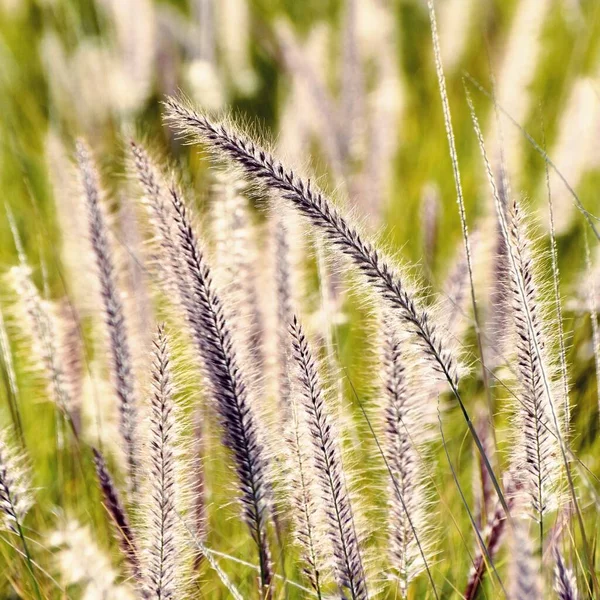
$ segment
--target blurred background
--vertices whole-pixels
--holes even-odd
[[[4,199],[24,228],[26,247],[48,252],[55,238],[52,177],[57,144],[68,145],[77,134],[87,137],[104,162],[118,169],[124,132],[139,132],[158,147],[182,152],[160,120],[160,100],[181,90],[197,104],[211,110],[228,110],[259,126],[264,136],[286,147],[286,153],[302,152],[300,158],[337,190],[345,182],[343,191],[377,227],[381,224],[410,258],[421,260],[423,240],[415,239],[422,204],[437,204],[442,243],[451,248],[458,234],[452,177],[435,74],[427,9],[425,0],[307,0],[302,2],[267,0],[118,1],[2,0],[0,7],[1,144],[0,178]],[[438,24],[470,223],[485,211],[486,191],[461,79],[469,74],[489,92],[495,77],[498,103],[541,144],[543,129],[548,151],[569,182],[593,209],[597,156],[599,51],[598,36],[600,6],[593,0],[484,1],[437,0]],[[530,198],[535,209],[544,204],[544,163],[515,127],[506,122],[501,126],[515,190]],[[578,224],[568,195],[552,176],[560,233]],[[468,82],[490,145],[496,135],[491,102]],[[14,251],[4,218],[0,230],[0,256],[7,260]],[[443,266],[445,251],[432,256],[434,270]]]
[[[78,294],[66,281],[77,281],[85,262],[78,264],[76,206],[81,200],[74,193],[69,169],[75,139],[81,135],[90,143],[102,167],[116,222],[125,218],[128,195],[134,194],[126,177],[126,141],[133,135],[177,165],[199,211],[204,212],[212,185],[207,163],[196,150],[182,144],[161,120],[163,97],[181,92],[207,111],[231,113],[292,163],[311,172],[395,254],[419,266],[415,272],[435,291],[443,290],[460,251],[461,230],[436,73],[426,0],[0,0],[0,191],[0,268],[3,272],[18,261],[5,207],[12,213],[37,283],[49,299]],[[438,27],[469,223],[480,247],[493,247],[492,204],[466,100],[466,90],[471,93],[495,170],[503,152],[514,193],[525,199],[541,234],[548,228],[545,164],[538,149],[544,148],[589,212],[600,212],[600,3],[596,0],[436,0]],[[588,286],[600,279],[595,240],[560,176],[551,168],[549,176],[555,210],[574,395],[575,449],[592,469],[599,463],[591,445],[598,423]],[[360,300],[346,299],[336,326],[336,352],[359,390],[369,390],[361,326],[364,318]],[[25,429],[39,442],[33,449],[34,460],[48,468],[37,482],[48,505],[60,504],[60,486],[55,481],[51,411],[43,419],[32,409],[24,410]],[[460,474],[469,461],[460,414],[448,414],[449,443]],[[467,571],[467,560],[455,557],[442,568],[448,581]],[[491,281],[478,275],[478,293],[487,294]],[[591,268],[586,268],[585,230],[591,241]],[[461,507],[452,488],[446,506]],[[446,464],[439,476],[453,488]],[[473,381],[474,398],[481,397],[480,383]],[[519,126],[538,143],[536,151]],[[126,249],[137,241],[118,238]]]

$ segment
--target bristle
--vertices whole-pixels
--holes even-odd
[[[417,388],[422,383],[416,378],[410,378],[406,368],[410,361],[403,354],[401,341],[390,331],[391,327],[384,327],[384,381],[382,393],[382,400],[385,425],[385,447],[386,462],[389,468],[389,502],[388,523],[391,565],[398,580],[402,597],[406,599],[409,585],[426,567],[431,554],[431,530],[427,525],[430,520],[425,482],[426,478],[422,457],[419,450],[428,439],[430,421],[422,403],[429,401]]]
[[[555,562],[556,560],[555,573],[554,588],[558,596],[559,600],[578,600],[579,596],[576,585],[576,581],[572,571],[565,564],[561,553],[557,546],[554,550]]]
[[[172,99],[166,101],[167,109],[167,118],[179,131],[195,136],[208,143],[213,150],[232,160],[250,177],[262,183],[268,188],[276,191],[319,229],[328,236],[329,243],[351,259],[366,278],[421,341],[424,353],[455,389],[458,382],[458,364],[449,340],[440,335],[427,311],[422,308],[397,271],[392,268],[371,243],[363,239],[357,230],[351,226],[329,200],[307,180],[303,181],[255,143],[220,124],[213,123],[205,116],[197,113]]]
[[[545,160],[545,172],[547,189],[549,216],[550,244],[553,288],[555,309],[556,313],[556,325],[558,332],[560,372],[564,405],[563,410],[564,415],[563,422],[563,433],[568,440],[570,426],[570,412],[569,385],[567,363],[562,301],[560,289],[560,271],[558,263],[558,251],[556,239],[556,235],[554,209],[554,203],[549,175],[549,167]],[[594,289],[593,278],[591,288]]]
[[[137,430],[137,410],[131,356],[129,346],[127,328],[122,303],[117,286],[116,272],[109,243],[109,236],[101,203],[101,191],[98,176],[90,152],[85,143],[79,140],[76,150],[82,186],[88,213],[89,236],[92,250],[95,256],[104,310],[104,316],[110,344],[111,367],[115,391],[119,399],[120,421],[120,431],[124,442],[128,477],[127,481],[130,494],[135,495],[138,490],[139,464]]]
[[[181,255],[185,260],[192,291],[183,290],[181,295],[192,293],[193,302],[186,305],[188,321],[194,341],[203,360],[206,373],[211,386],[214,401],[222,422],[225,446],[232,451],[240,484],[244,516],[258,548],[261,577],[261,593],[268,596],[272,580],[271,561],[267,537],[267,522],[271,499],[270,487],[267,476],[268,462],[265,449],[261,441],[255,414],[250,404],[248,383],[239,365],[227,318],[220,300],[213,287],[211,272],[205,260],[192,227],[188,212],[177,191],[171,187],[171,204],[179,237]]]
[[[24,466],[23,458],[19,456],[13,447],[6,432],[0,430],[0,522],[4,528],[18,535],[22,535],[23,520],[31,507],[32,503],[29,493],[30,485],[28,474]]]
[[[321,498],[328,521],[328,534],[334,550],[336,580],[341,590],[347,590],[353,600],[367,600],[368,593],[360,546],[354,522],[354,516],[345,482],[338,441],[333,433],[332,424],[326,408],[324,394],[308,342],[296,317],[295,316],[290,328],[298,381],[301,391],[301,398],[313,448],[314,469],[320,486]]]
[[[109,472],[104,458],[100,451],[94,448],[93,450],[96,475],[102,494],[104,505],[113,522],[116,536],[119,546],[131,572],[133,579],[140,590],[144,590],[144,582],[137,543],[126,511],[121,500],[117,489]]]
[[[178,568],[178,555],[181,551],[177,537],[178,523],[177,510],[178,494],[175,459],[177,438],[167,339],[163,326],[159,325],[154,342],[154,358],[152,368],[152,380],[153,390],[151,400],[150,433],[149,451],[150,457],[150,471],[149,476],[152,492],[147,536],[150,540],[148,577],[150,595],[158,600],[167,600],[177,597],[177,586],[180,575]]]
[[[491,277],[491,288],[488,303],[486,346],[489,354],[486,358],[486,364],[492,370],[504,362],[505,349],[507,340],[505,333],[507,327],[510,322],[510,297],[510,278],[508,252],[507,244],[500,225],[496,224],[494,231],[495,241],[494,253]],[[500,186],[499,191],[501,200],[505,197]]]

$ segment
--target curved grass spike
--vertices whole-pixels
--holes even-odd
[[[82,140],[78,140],[76,147],[76,154],[88,215],[89,236],[92,250],[95,256],[102,299],[104,304],[105,318],[110,344],[111,366],[115,390],[119,400],[120,421],[119,426],[121,435],[124,441],[128,476],[128,489],[133,498],[139,488],[139,467],[136,400],[134,388],[134,376],[132,370],[132,361],[124,312],[117,285],[116,271],[110,247],[107,227],[101,204],[101,190],[98,175],[89,148]]]
[[[595,571],[594,563],[587,538],[584,524],[576,493],[568,457],[568,448],[561,433],[559,422],[553,402],[549,401],[550,409],[555,436],[557,437],[567,478],[569,490],[578,521],[587,564],[595,594],[600,596],[600,586]],[[502,229],[503,236],[508,240],[509,234],[505,217],[488,158],[483,137],[470,94],[465,86],[465,91],[474,129],[478,142],[497,211],[499,223]],[[546,395],[551,399],[550,385],[543,363],[539,346],[536,336],[532,334],[533,348],[541,367],[542,383]],[[527,327],[532,328],[531,317],[526,309]],[[514,264],[514,260],[508,252],[509,258]],[[521,287],[519,292],[524,295],[524,291]],[[526,297],[523,303],[526,308]]]
[[[214,289],[211,273],[192,227],[188,212],[176,189],[170,188],[170,197],[173,222],[177,230],[180,253],[188,272],[188,280],[179,283],[184,287],[190,282],[190,289],[180,290],[183,296],[192,300],[184,303],[193,339],[202,358],[224,431],[224,444],[233,454],[240,486],[245,518],[258,549],[259,557],[261,594],[266,598],[271,597],[272,569],[267,534],[267,515],[271,506],[271,489],[267,478],[268,464],[265,449],[261,443],[256,418],[251,407],[246,378],[239,366],[237,355],[222,304]]]
[[[181,550],[178,544],[177,498],[176,463],[175,455],[177,434],[170,370],[170,359],[164,325],[159,324],[153,344],[152,386],[149,453],[150,457],[150,478],[152,489],[152,495],[149,513],[148,536],[150,540],[149,555],[149,576],[151,593],[156,600],[172,600],[177,597],[177,586],[180,575],[178,568],[178,556]]]
[[[293,357],[297,367],[298,379],[301,390],[301,398],[313,448],[313,458],[314,470],[320,486],[322,500],[328,524],[328,531],[334,554],[336,578],[340,591],[347,589],[352,600],[368,600],[368,593],[360,546],[354,523],[354,516],[347,490],[344,483],[345,479],[337,440],[333,434],[331,422],[326,408],[324,395],[317,371],[317,367],[299,321],[294,315],[293,321],[290,325],[293,349]]]
[[[224,156],[242,168],[246,175],[264,184],[267,189],[275,190],[322,232],[329,234],[329,243],[351,259],[359,270],[381,296],[420,340],[424,355],[430,359],[433,368],[447,380],[458,402],[470,432],[482,457],[503,507],[508,515],[508,508],[501,489],[458,390],[459,379],[457,362],[448,346],[448,342],[433,324],[427,311],[419,306],[415,297],[406,287],[401,277],[381,255],[374,245],[365,239],[341,214],[331,201],[312,185],[310,180],[304,181],[254,142],[221,124],[214,123],[207,117],[194,111],[172,98],[166,100],[167,119],[180,131],[196,137],[207,144],[215,154]]]
[[[429,426],[428,417],[424,415],[420,403],[423,399],[407,376],[407,362],[401,348],[401,340],[385,327],[383,345],[384,382],[382,388],[382,413],[384,424],[386,458],[390,469],[388,525],[390,558],[393,569],[397,575],[402,598],[407,598],[409,584],[426,568],[430,547],[430,535],[427,493],[423,472],[424,464],[416,445],[427,439]]]

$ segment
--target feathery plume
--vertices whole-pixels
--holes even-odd
[[[89,236],[92,249],[95,256],[102,299],[104,306],[105,321],[110,343],[111,367],[115,391],[119,399],[120,421],[120,432],[125,444],[125,452],[128,476],[127,480],[129,492],[134,495],[138,489],[138,474],[139,466],[137,428],[137,411],[131,355],[128,340],[128,333],[122,304],[117,286],[115,267],[113,263],[106,224],[101,204],[101,191],[98,176],[89,149],[83,141],[79,140],[76,147],[77,160],[88,213]]]
[[[575,578],[571,569],[568,568],[565,564],[561,553],[557,546],[554,547],[555,564],[555,577],[554,588],[558,596],[559,600],[578,600],[579,596],[576,585]]]
[[[451,72],[455,71],[469,45],[471,26],[479,4],[471,0],[448,0],[439,4],[439,31],[441,53],[443,62],[447,71]]]
[[[148,549],[149,559],[149,590],[153,598],[160,600],[169,600],[177,597],[178,557],[179,551],[177,533],[178,526],[177,515],[177,489],[175,455],[177,439],[169,361],[170,362],[166,336],[163,325],[159,325],[153,344],[152,386],[149,453],[150,457],[150,469],[149,478],[151,482],[152,494],[147,535],[151,543]]]
[[[506,240],[500,224],[496,222],[495,233],[495,241],[493,263],[491,270],[491,289],[488,300],[487,315],[487,349],[489,356],[486,356],[486,364],[492,370],[504,361],[506,338],[504,333],[509,325],[511,312],[510,305],[511,294],[510,289],[510,267]],[[506,211],[508,191],[503,184],[503,179],[499,178],[498,192],[501,206],[504,212]]]
[[[151,342],[151,336],[154,319],[153,309],[150,294],[147,270],[143,260],[144,252],[144,241],[141,236],[140,223],[135,204],[129,201],[125,193],[121,193],[121,202],[118,212],[118,228],[120,236],[120,241],[126,251],[126,263],[124,271],[123,286],[125,296],[128,300],[125,306],[126,310],[129,309],[130,341],[134,362],[143,365],[139,370],[143,371],[148,367],[145,363],[146,351]]]
[[[142,108],[152,88],[153,74],[155,63],[156,29],[155,4],[150,0],[135,0],[125,3],[115,0],[101,0],[98,4],[105,8],[113,37],[114,68],[109,72],[110,80],[113,80],[115,108],[122,112],[131,114]]]
[[[558,457],[562,455],[571,489],[572,485],[559,415],[564,403],[556,403],[554,397],[556,393],[547,348],[545,342],[549,335],[548,327],[540,310],[538,293],[533,269],[534,265],[529,242],[524,227],[522,211],[516,200],[508,198],[503,202],[498,192],[487,156],[483,138],[470,96],[466,95],[496,209],[498,222],[506,245],[510,297],[512,305],[512,319],[516,337],[516,369],[520,387],[517,430],[521,435],[515,447],[514,466],[525,487],[525,492],[530,495],[533,517],[539,522],[541,538],[543,538],[543,518],[545,513],[555,508],[559,502],[559,487],[563,471],[558,463]]]
[[[558,252],[556,239],[556,235],[554,201],[553,197],[548,163],[544,160],[548,202],[550,242],[552,278],[556,316],[556,326],[558,330],[560,369],[563,398],[564,402],[563,409],[564,416],[563,421],[563,429],[565,435],[568,439],[570,426],[570,411],[569,386],[566,353],[565,337],[563,315],[562,301],[560,289],[560,271],[558,263]],[[594,281],[592,278],[590,287],[594,290]],[[584,233],[587,247],[587,229]]]
[[[279,191],[282,197],[289,202],[318,228],[327,233],[332,245],[351,258],[363,274],[421,340],[426,355],[432,359],[437,368],[455,389],[459,379],[457,362],[447,340],[438,332],[428,312],[421,307],[398,273],[394,270],[371,243],[363,239],[357,230],[351,225],[322,193],[313,187],[310,181],[305,182],[253,142],[234,131],[230,131],[222,124],[215,124],[204,116],[170,98],[166,101],[167,111],[167,120],[183,133],[194,135],[207,143],[215,152],[223,154],[241,167],[246,174],[262,182],[270,189]]]
[[[181,256],[185,259],[191,290],[181,290],[182,296],[191,295],[192,302],[185,302],[188,321],[194,341],[203,360],[206,373],[223,427],[225,446],[232,451],[240,484],[244,517],[258,548],[261,580],[261,593],[269,597],[272,577],[271,560],[267,536],[267,516],[270,506],[270,486],[267,478],[268,462],[265,449],[261,441],[256,418],[250,403],[248,383],[239,365],[227,318],[220,300],[213,287],[211,271],[206,262],[192,227],[188,211],[176,190],[171,188],[171,206],[179,238]],[[187,285],[184,280],[180,286]]]
[[[16,452],[10,443],[6,431],[0,431],[0,522],[4,528],[18,535],[22,535],[22,529],[23,520],[31,507],[32,503],[29,493],[30,482],[22,459]]]
[[[558,488],[562,474],[558,461],[560,454],[558,439],[562,432],[556,431],[552,419],[552,407],[553,399],[544,339],[547,332],[538,308],[538,295],[532,270],[533,265],[526,237],[523,231],[522,217],[520,209],[516,202],[512,202],[509,211],[509,250],[513,257],[513,268],[511,272],[511,285],[513,297],[513,317],[518,338],[516,346],[518,379],[521,387],[519,414],[519,430],[522,434],[516,456],[517,464],[522,467],[521,475],[526,479],[535,517],[539,521],[541,529],[544,515],[558,505]]]
[[[301,398],[313,448],[313,462],[321,493],[321,498],[327,518],[329,535],[334,552],[336,580],[341,590],[347,589],[352,600],[367,600],[368,593],[360,546],[354,523],[354,515],[346,488],[340,452],[332,427],[332,423],[326,409],[324,393],[319,378],[316,365],[299,321],[294,317],[290,329],[299,385],[302,392]]]
[[[362,238],[357,229],[350,225],[333,204],[317,189],[313,189],[310,179],[305,182],[268,153],[246,137],[228,129],[222,124],[214,124],[208,118],[170,98],[166,102],[168,120],[180,131],[194,136],[207,143],[215,154],[227,157],[239,166],[247,175],[262,183],[270,190],[276,191],[323,233],[327,233],[329,243],[352,260],[358,269],[391,308],[416,336],[420,343],[425,357],[429,360],[434,370],[442,375],[448,382],[464,416],[468,428],[482,456],[500,499],[506,505],[498,482],[488,461],[458,390],[459,374],[459,365],[450,339],[438,330],[429,312],[421,306],[412,291],[408,289],[399,273],[391,267],[374,245]]]
[[[88,240],[80,234],[87,226],[85,207],[81,204],[77,182],[76,169],[71,161],[66,148],[58,132],[50,127],[46,136],[46,160],[51,183],[57,222],[60,229],[60,243],[58,248],[62,275],[65,281],[69,297],[77,308],[79,314],[88,314],[92,312],[95,298],[94,289],[94,257],[89,251]]]
[[[97,478],[101,491],[104,505],[114,523],[116,536],[122,553],[131,571],[134,580],[140,591],[144,591],[144,582],[137,544],[126,510],[122,503],[117,489],[109,472],[104,458],[99,450],[93,447],[94,463]]]
[[[417,446],[428,439],[428,413],[423,411],[423,399],[412,385],[405,367],[406,358],[399,338],[386,328],[384,335],[384,351],[385,377],[382,391],[385,426],[385,457],[390,471],[388,524],[392,567],[397,575],[402,597],[406,599],[410,582],[426,568],[428,557],[431,553],[430,529],[427,525],[429,517],[422,458]]]
[[[360,157],[363,161],[361,171],[353,180],[351,186],[351,197],[355,200],[371,226],[376,227],[381,226],[385,211],[388,186],[394,173],[394,159],[398,146],[398,132],[402,132],[401,117],[405,102],[405,94],[401,74],[400,58],[401,52],[399,40],[401,36],[391,5],[374,0],[360,0],[355,7],[357,12],[356,23],[360,40],[361,60],[370,66],[369,78],[374,86],[369,92],[367,100],[368,104],[364,117],[366,124],[363,128],[364,144]]]
[[[441,301],[440,314],[443,314],[449,332],[457,339],[463,341],[471,322],[470,316],[472,308],[472,299],[470,293],[470,285],[469,268],[467,262],[463,243],[461,243],[454,257],[449,271],[442,285],[443,294]],[[479,231],[475,231],[470,237],[470,245],[477,253],[480,243]]]
[[[251,96],[258,89],[259,81],[252,67],[250,49],[250,33],[252,29],[251,22],[250,4],[245,0],[223,0],[215,4],[217,26],[219,34],[219,43],[220,57],[237,90],[244,96]]]

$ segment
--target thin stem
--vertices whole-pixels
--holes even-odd
[[[36,595],[38,600],[42,600],[41,590],[34,572],[33,563],[26,539],[21,525],[19,519],[16,520],[17,531],[22,544],[27,566],[31,577],[34,584]]]

